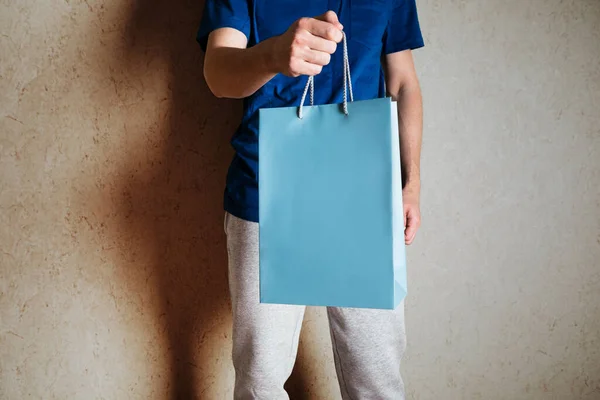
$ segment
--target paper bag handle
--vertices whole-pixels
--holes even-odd
[[[343,36],[342,43],[343,41],[343,58],[344,76],[343,99],[343,111],[345,115],[348,115],[347,98],[347,93],[349,92],[350,101],[353,102],[353,94],[349,62],[346,36],[344,32],[342,32]],[[309,76],[302,95],[298,112],[298,116],[301,120],[303,117],[303,108],[306,97],[310,88],[310,106],[314,106],[314,76]]]

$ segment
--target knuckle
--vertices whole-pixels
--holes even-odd
[[[332,20],[336,18],[336,13],[330,10],[325,13],[325,18],[328,20]]]
[[[301,70],[301,66],[300,62],[296,59],[292,59],[289,64],[289,69],[292,74],[300,75],[302,71]]]
[[[335,30],[332,26],[326,28],[326,34],[327,38],[331,39],[332,41],[335,37]]]
[[[296,26],[299,28],[304,29],[308,26],[309,22],[309,18],[305,17],[301,17],[297,22]]]
[[[304,35],[300,32],[297,32],[294,36],[292,43],[293,46],[301,46],[305,44],[306,42]]]
[[[297,64],[294,58],[291,58],[289,62],[288,63],[288,68],[292,73],[296,71],[296,68]]]
[[[298,57],[300,53],[300,50],[298,45],[292,45],[292,47],[290,49],[290,54],[291,58]]]

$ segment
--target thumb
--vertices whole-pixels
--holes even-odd
[[[319,16],[315,17],[315,19],[323,21],[328,22],[336,26],[338,29],[343,30],[343,26],[339,21],[337,14],[333,11],[330,10]]]

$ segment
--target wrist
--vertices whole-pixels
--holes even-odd
[[[262,42],[262,52],[263,65],[267,73],[277,74],[280,73],[281,68],[279,67],[279,63],[277,58],[278,50],[277,52],[278,42],[279,36],[275,36]]]
[[[420,190],[420,186],[421,186],[419,177],[410,177],[406,179],[404,186],[404,190],[409,191],[413,191],[418,193]]]

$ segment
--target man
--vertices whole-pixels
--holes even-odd
[[[234,398],[239,399],[279,400],[288,398],[283,386],[293,369],[304,310],[302,306],[259,304],[258,215],[258,108],[298,106],[308,76],[315,76],[315,104],[341,103],[343,83],[342,50],[338,45],[346,33],[355,100],[371,99],[388,95],[397,100],[404,184],[405,244],[413,242],[420,220],[419,201],[420,183],[419,166],[422,124],[421,94],[410,50],[424,46],[414,0],[207,0],[197,39],[206,53],[204,71],[208,86],[217,97],[244,98],[243,121],[231,141],[236,153],[229,169],[225,193],[225,226],[229,259],[229,279],[233,313],[233,361],[236,374]],[[400,372],[400,361],[405,348],[404,311],[402,303],[395,311],[383,310],[327,308],[337,372],[343,399],[404,399],[404,390]]]

